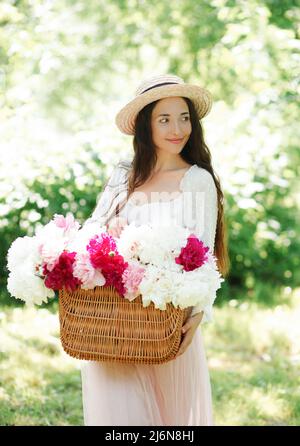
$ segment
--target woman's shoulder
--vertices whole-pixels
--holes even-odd
[[[125,178],[127,178],[126,177],[130,170],[132,165],[132,161],[129,159],[125,159],[125,158],[120,160],[115,163],[112,169],[111,177],[114,183],[120,179]]]
[[[184,185],[183,183],[184,188],[190,189],[190,188],[199,190],[200,189],[215,188],[215,185],[213,177],[211,173],[206,169],[197,165],[198,164],[195,164],[191,166],[191,168],[187,171],[187,175],[185,175],[184,180]]]
[[[129,171],[132,166],[132,159],[128,158],[124,158],[124,159],[119,160],[116,166],[116,168],[121,169],[128,171]]]
[[[130,169],[131,163],[132,162],[128,159],[122,159],[113,164],[111,170],[107,184],[108,187],[113,188],[121,188],[125,186],[126,185],[128,173]]]

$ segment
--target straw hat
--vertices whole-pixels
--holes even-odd
[[[138,114],[146,105],[157,100],[167,97],[177,96],[186,97],[192,100],[199,118],[200,119],[207,115],[211,109],[212,103],[212,97],[209,91],[199,86],[185,83],[182,78],[171,74],[164,74],[148,78],[141,83],[137,89],[135,94],[135,98],[125,105],[116,115],[115,122],[121,132],[128,135],[134,135],[135,129],[135,121]]]

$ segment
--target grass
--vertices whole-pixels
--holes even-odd
[[[81,384],[79,362],[64,353],[60,344],[58,320],[56,315],[45,309],[31,309],[12,308],[1,311],[1,323],[2,327],[0,338],[1,345],[0,362],[0,425],[82,425]]]
[[[255,303],[240,303],[234,299],[221,308],[215,308],[213,323],[203,325],[202,329],[209,366],[212,385],[215,425],[256,425],[261,426],[280,425],[287,426],[300,425],[300,293],[296,291],[290,294],[290,302],[267,309]],[[4,306],[0,310],[0,425],[83,425],[81,390],[80,361],[72,358],[65,354],[60,344],[57,308],[14,308]]]
[[[251,304],[244,303],[238,305],[237,301],[231,301],[228,306],[215,310],[215,322],[206,326],[203,330],[211,378],[214,403],[215,425],[242,425],[273,426],[280,425],[287,426],[300,425],[300,323],[300,296],[295,292],[291,297],[290,305],[278,305],[271,309],[262,308],[257,304]]]

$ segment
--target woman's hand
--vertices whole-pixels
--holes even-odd
[[[121,233],[124,228],[128,223],[127,219],[123,217],[117,217],[119,216],[115,217],[107,224],[107,230],[108,234],[114,237],[119,238],[119,237]]]
[[[201,322],[203,317],[203,311],[199,312],[194,315],[189,317],[184,324],[182,328],[182,332],[184,335],[183,339],[180,345],[179,351],[178,351],[176,356],[174,357],[176,358],[184,353],[191,343],[193,339],[194,334],[197,328]]]

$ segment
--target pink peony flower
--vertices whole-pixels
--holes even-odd
[[[103,266],[101,270],[106,280],[105,286],[114,286],[119,293],[124,296],[125,292],[126,292],[125,287],[122,281],[122,276],[125,269],[127,268],[128,264],[121,255],[117,254],[112,256],[107,256],[107,260]]]
[[[207,247],[193,234],[188,237],[186,246],[182,248],[179,256],[174,259],[177,264],[183,265],[183,269],[186,271],[192,271],[197,268],[201,266],[208,260],[207,253],[209,251],[209,247]]]
[[[49,240],[45,243],[46,242],[39,243],[38,247],[38,251],[43,261],[47,266],[48,271],[52,271],[52,270],[57,262],[59,257],[64,250],[65,248],[65,241],[62,239],[57,239],[50,243],[49,244]]]
[[[90,261],[89,253],[85,253],[79,254],[77,253],[73,267],[73,275],[82,281],[82,289],[92,289],[96,286],[103,286],[105,283],[105,279],[102,273],[98,270],[93,267]]]
[[[111,252],[117,253],[117,246],[115,241],[113,237],[106,233],[103,233],[90,240],[89,244],[87,246],[87,250],[90,254],[90,258],[92,265],[96,268],[101,266],[97,263],[102,264],[102,257],[107,255]]]
[[[77,286],[81,285],[81,281],[77,278],[73,276],[73,264],[75,261],[76,252],[71,252],[63,251],[53,269],[49,271],[46,263],[43,268],[43,273],[45,277],[45,286],[54,290],[59,290],[65,287],[69,291],[74,291]]]
[[[103,232],[101,235],[91,240],[87,247],[90,257],[90,262],[94,268],[100,269],[106,280],[105,286],[114,286],[121,295],[124,295],[126,290],[122,281],[122,275],[128,264],[118,252],[116,243],[112,236]]]
[[[66,217],[60,214],[54,214],[53,223],[58,227],[64,229],[65,236],[73,230],[78,230],[80,226],[80,224],[79,223],[75,221],[73,214],[69,212],[70,213],[67,213]]]
[[[139,290],[139,286],[144,276],[145,270],[146,269],[139,266],[140,265],[133,264],[129,264],[127,268],[125,270],[122,277],[123,281],[124,284],[127,291],[124,297],[130,300],[130,301],[137,297],[140,293]]]

